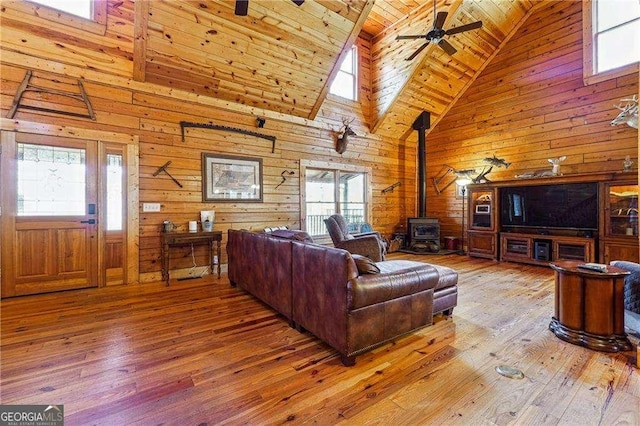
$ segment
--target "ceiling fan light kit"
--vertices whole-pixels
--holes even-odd
[[[430,44],[435,44],[444,50],[447,54],[452,55],[456,53],[457,49],[447,41],[444,37],[450,35],[456,34],[480,28],[482,27],[482,21],[478,21],[445,30],[442,28],[449,12],[438,12],[436,15],[436,2],[434,1],[434,14],[435,18],[433,28],[425,34],[415,35],[401,35],[396,37],[396,40],[418,39],[423,38],[426,40],[417,50],[406,59],[408,61],[412,60]]]

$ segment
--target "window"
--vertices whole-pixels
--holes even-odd
[[[123,156],[120,154],[107,154],[107,162],[106,169],[107,173],[106,180],[106,229],[109,231],[119,231],[123,229]]]
[[[339,70],[330,86],[330,93],[351,100],[357,100],[357,58],[358,58],[356,46],[353,46],[346,55],[341,65]]]
[[[583,5],[584,66],[585,83],[594,83],[599,81],[637,72],[640,59],[640,0],[584,0]]]
[[[18,194],[17,211],[18,216],[80,216],[85,214],[85,199],[86,189],[85,176],[86,172],[85,161],[85,150],[79,149],[40,145],[23,144],[18,144],[17,173]]]
[[[31,1],[77,16],[87,19],[93,19],[92,6],[93,0],[32,0]]]
[[[327,235],[327,230],[323,220],[336,213],[344,216],[349,226],[351,232],[359,232],[361,225],[367,222],[367,174],[363,172],[346,171],[326,169],[306,168],[305,174],[306,214],[306,230],[311,236]]]
[[[106,31],[107,13],[107,0],[31,0],[20,2],[7,2],[7,7],[13,8],[36,16],[43,19],[97,34],[104,35]],[[31,23],[38,26],[43,24],[35,21]]]

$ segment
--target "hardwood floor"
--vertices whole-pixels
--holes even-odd
[[[392,255],[447,265],[459,271],[459,301],[452,317],[358,357],[355,367],[343,367],[334,351],[310,335],[297,332],[270,309],[242,291],[231,287],[225,277],[173,282],[170,288],[159,283],[76,291],[1,300],[1,403],[6,404],[64,404],[66,425],[177,424],[181,425],[310,423],[317,424],[574,424],[578,425],[640,424],[640,372],[635,366],[635,352],[612,354],[593,351],[560,341],[547,328],[553,313],[553,272],[549,268],[487,261],[456,256]],[[524,371],[525,379],[509,379],[494,371],[498,365],[510,365]]]

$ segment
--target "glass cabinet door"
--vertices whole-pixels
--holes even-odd
[[[482,190],[478,189],[471,189],[469,195],[469,226],[471,229],[486,230],[490,230],[494,229],[495,201],[494,191],[491,189]]]
[[[638,185],[610,185],[608,188],[608,213],[607,236],[638,236]]]

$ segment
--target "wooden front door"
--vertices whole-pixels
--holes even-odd
[[[24,133],[3,132],[2,145],[2,183],[3,187],[2,214],[2,297],[7,297],[97,286],[99,269],[98,254],[98,170],[98,142]]]

